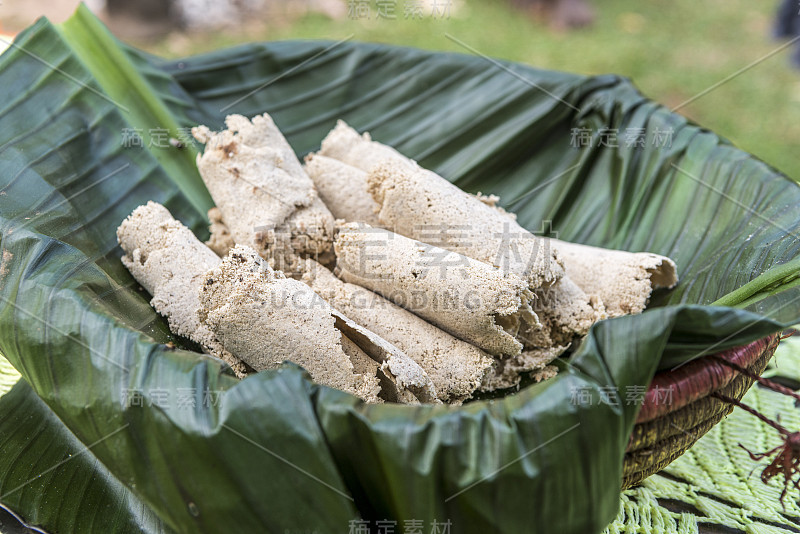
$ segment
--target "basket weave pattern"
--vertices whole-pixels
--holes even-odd
[[[662,371],[655,376],[646,394],[626,451],[623,468],[623,489],[629,488],[662,469],[681,455],[716,424],[733,410],[733,406],[714,397],[711,393],[720,393],[740,401],[752,384],[753,380],[708,357],[701,357],[673,370]],[[739,365],[757,375],[763,372],[780,342],[780,335],[775,334],[743,346],[720,352],[716,356]]]

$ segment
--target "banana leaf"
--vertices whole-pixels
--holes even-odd
[[[7,95],[0,108],[0,350],[23,377],[18,400],[30,402],[30,416],[47,424],[47,439],[25,442],[1,436],[0,501],[27,521],[55,531],[113,532],[331,532],[377,530],[383,520],[397,531],[506,532],[598,532],[617,515],[623,454],[638,408],[625,391],[646,386],[654,373],[707,353],[751,341],[800,321],[797,273],[800,187],[762,162],[641,95],[629,81],[614,75],[588,77],[465,56],[362,43],[297,41],[255,44],[169,62],[118,43],[83,7],[61,27],[41,18],[0,57],[0,83]],[[682,280],[675,290],[656,295],[648,312],[598,323],[553,379],[500,399],[477,401],[460,407],[365,405],[350,395],[313,384],[303,370],[291,364],[238,381],[223,364],[172,333],[121,264],[114,228],[137,206],[151,199],[162,203],[202,238],[207,235],[205,212],[211,203],[193,164],[196,147],[162,142],[201,122],[218,129],[228,113],[255,114],[269,112],[300,155],[314,149],[339,117],[406,153],[467,190],[498,194],[529,230],[583,243],[669,255],[678,262]],[[648,138],[669,132],[669,145],[572,147],[574,129],[589,129],[597,142],[600,128],[642,129]],[[2,496],[76,449],[92,454],[74,465],[75,476],[53,476],[53,488],[30,483],[7,498]],[[84,521],[75,506],[117,509],[114,522]],[[2,398],[0,417],[7,418],[21,408]],[[130,132],[142,132],[142,144],[130,143]],[[608,402],[608,391],[618,391],[620,402]],[[81,476],[104,484],[80,485]],[[588,396],[575,403],[576,390]]]
[[[3,481],[2,498],[3,506],[12,508],[16,517],[22,516],[28,525],[47,525],[50,532],[89,532],[102,530],[109,533],[124,532],[140,532],[150,534],[165,534],[170,532],[150,509],[104,467],[91,452],[90,444],[85,445],[76,438],[10,365],[6,360],[0,357],[0,433],[4,454],[0,456],[0,477]],[[12,530],[0,519],[0,530],[5,534],[15,534],[16,530]],[[75,488],[67,492],[63,491],[66,487]]]

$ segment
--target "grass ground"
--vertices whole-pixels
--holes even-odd
[[[448,19],[404,20],[404,0],[396,0],[396,20],[375,19],[376,7],[372,1],[371,19],[349,18],[337,21],[316,14],[293,19],[274,18],[259,27],[204,35],[174,35],[160,42],[141,45],[161,55],[174,56],[191,54],[254,40],[274,40],[303,38],[342,39],[352,34],[359,40],[399,44],[429,49],[471,53],[444,35],[450,34],[484,54],[546,68],[590,74],[615,73],[630,77],[646,96],[673,108],[778,48],[782,44],[771,39],[771,23],[777,0],[756,3],[745,0],[671,0],[605,0],[593,2],[599,14],[593,27],[568,33],[556,32],[508,7],[508,3],[500,0],[468,0]],[[692,120],[724,136],[743,149],[754,154],[795,179],[800,180],[800,73],[787,64],[791,49],[784,49],[678,110]]]

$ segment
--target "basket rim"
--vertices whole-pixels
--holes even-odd
[[[738,372],[709,356],[715,356],[745,368],[750,367],[773,344],[780,340],[780,333],[775,333],[742,346],[732,348],[710,355],[699,357],[679,367],[658,372],[650,383],[637,416],[636,424],[649,422],[678,410],[730,384],[738,376]]]

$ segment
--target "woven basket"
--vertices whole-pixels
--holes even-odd
[[[626,451],[623,470],[623,489],[629,488],[662,469],[681,455],[718,422],[733,410],[733,406],[712,396],[716,392],[740,401],[753,383],[752,379],[707,356],[692,361],[671,371],[667,370],[656,375],[646,394]],[[724,351],[715,355],[760,375],[766,367],[780,341],[780,335],[776,334],[756,341],[748,345]]]

